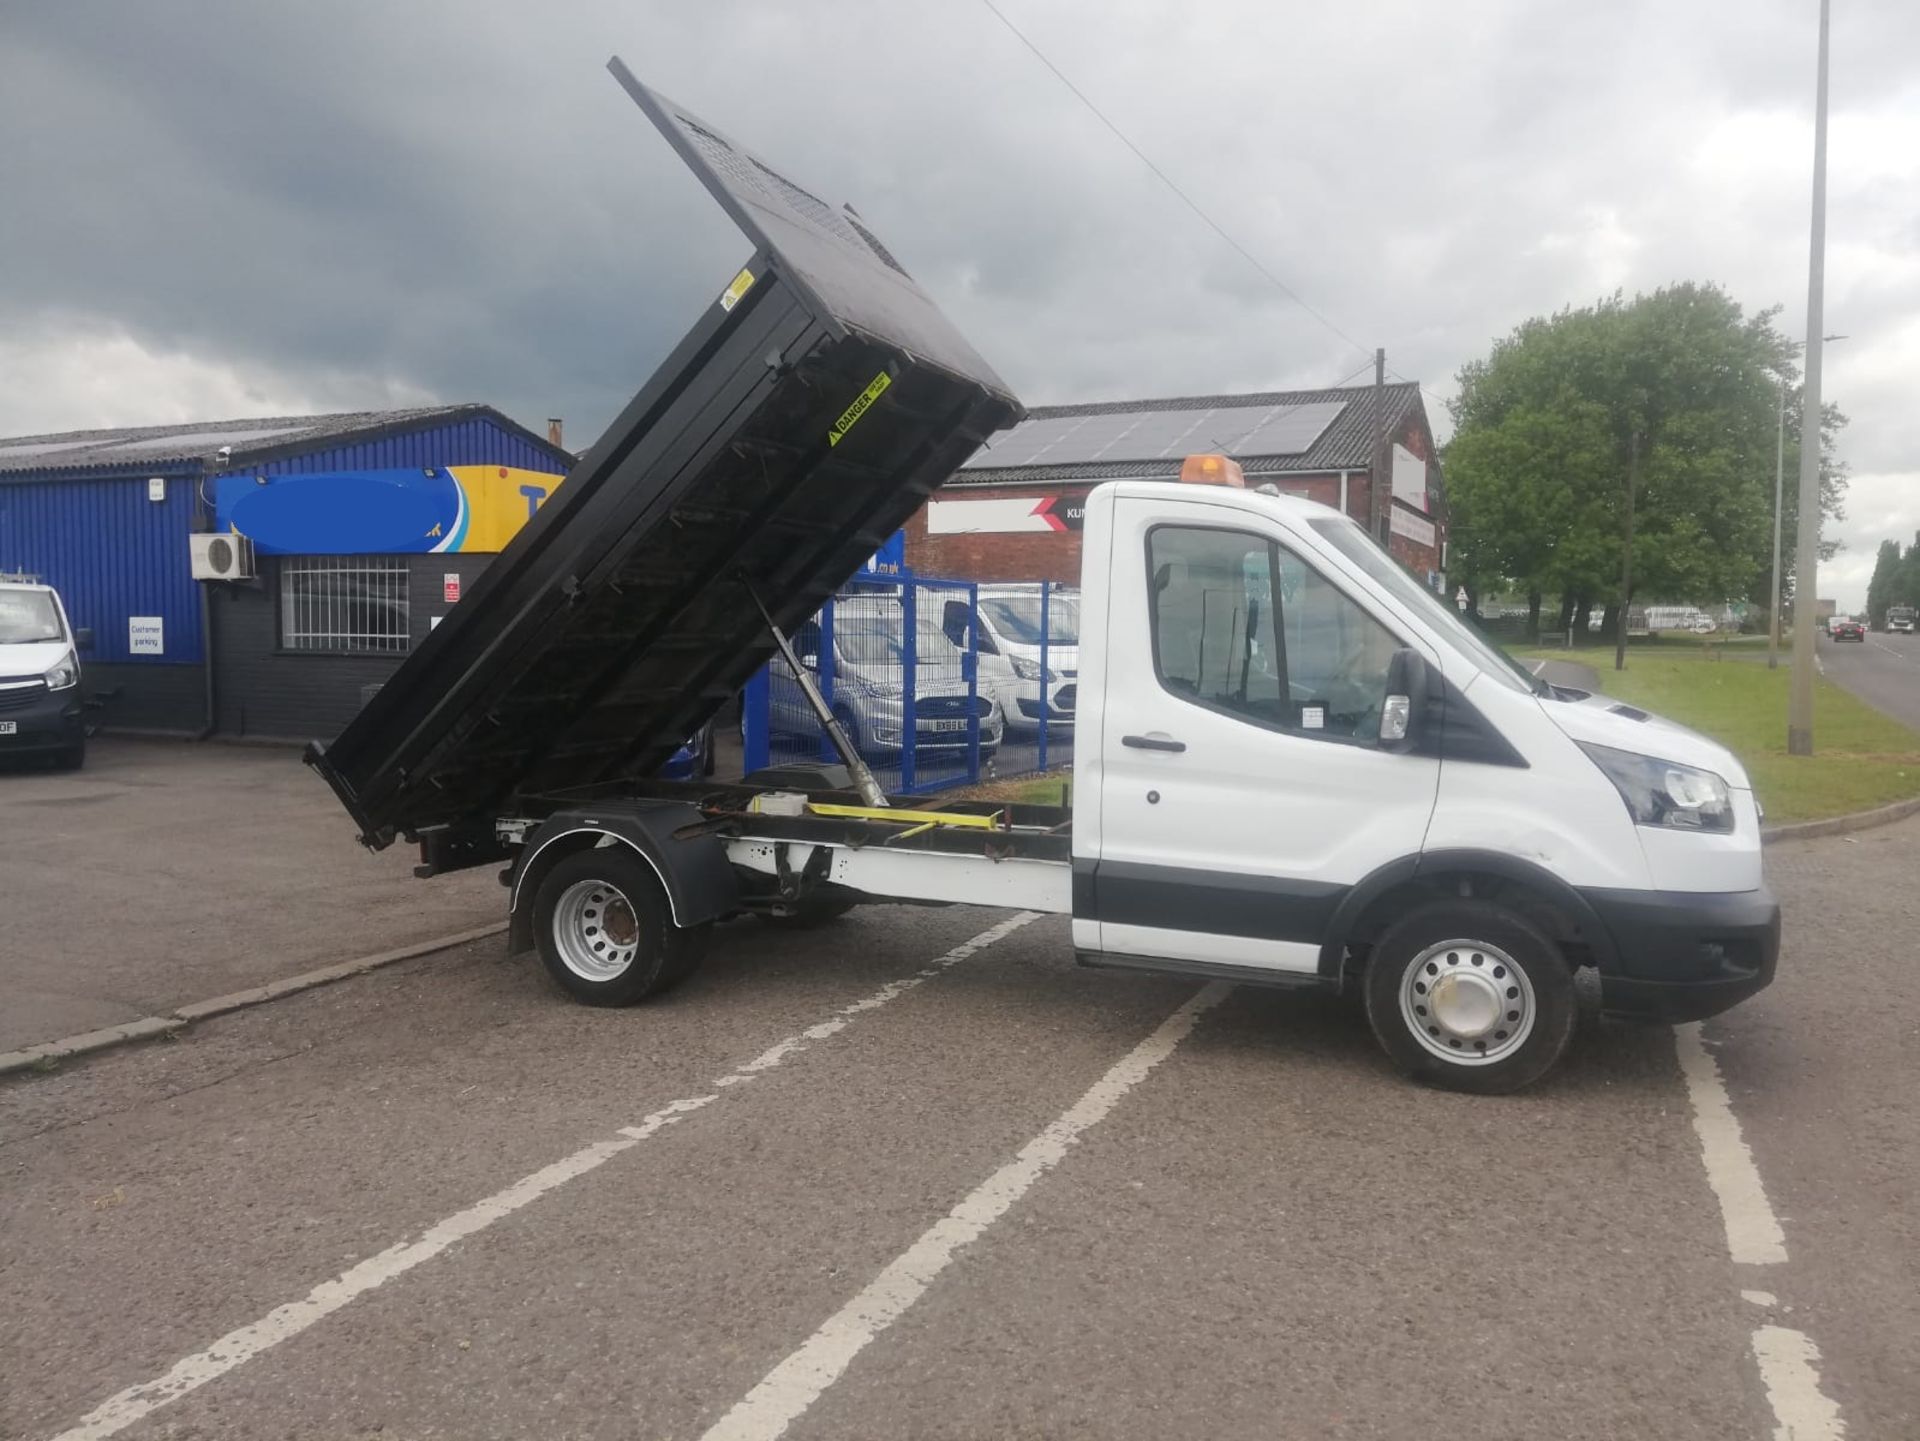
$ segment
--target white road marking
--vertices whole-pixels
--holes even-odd
[[[1675,1026],[1675,1045],[1692,1108],[1693,1125],[1701,1144],[1709,1183],[1719,1201],[1731,1259],[1742,1264],[1778,1264],[1787,1261],[1783,1232],[1768,1200],[1750,1149],[1744,1140],[1717,1065],[1701,1041],[1699,1024]]]
[[[304,1299],[280,1306],[261,1319],[227,1334],[155,1379],[132,1386],[111,1397],[53,1441],[101,1441],[311,1327],[356,1299],[575,1179],[718,1099],[723,1089],[737,1086],[778,1066],[812,1041],[824,1039],[845,1028],[855,1016],[882,1006],[1040,917],[1035,912],[1021,912],[960,944],[920,970],[836,1011],[828,1020],[789,1037],[715,1083],[713,1092],[673,1101],[610,1138],[592,1144],[525,1177],[486,1199],[433,1225],[414,1240],[397,1244],[315,1287]]]
[[[1205,1011],[1218,1004],[1233,988],[1226,982],[1212,982],[1194,995],[1092,1086],[1073,1106],[1025,1145],[1019,1153],[955,1206],[773,1370],[705,1434],[701,1441],[771,1441],[784,1433],[848,1368],[859,1352],[915,1304],[954,1259],[959,1248],[974,1241],[1068,1153],[1068,1149],[1177,1048]]]
[[[1675,1026],[1675,1042],[1709,1181],[1720,1206],[1731,1260],[1744,1264],[1779,1264],[1787,1260],[1783,1234],[1737,1120],[1717,1064],[1703,1043],[1699,1023]],[[1766,1324],[1753,1332],[1752,1347],[1776,1422],[1774,1441],[1840,1441],[1846,1432],[1837,1405],[1822,1393],[1815,1364],[1820,1356],[1811,1338],[1796,1330]],[[1775,1295],[1766,1291],[1742,1290],[1743,1300],[1769,1308],[1778,1304]]]
[[[1773,1441],[1841,1441],[1846,1429],[1837,1405],[1822,1393],[1816,1367],[1821,1355],[1810,1338],[1797,1330],[1765,1325],[1753,1334],[1753,1349],[1777,1424]]]

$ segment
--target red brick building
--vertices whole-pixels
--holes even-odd
[[[1027,420],[980,451],[909,523],[906,533],[906,563],[922,575],[984,580],[1049,580],[1077,584],[1080,571],[1079,506],[1092,486],[1107,479],[1176,478],[1185,454],[1219,451],[1241,463],[1249,486],[1266,484],[1334,506],[1367,525],[1374,481],[1372,472],[1377,430],[1374,389],[1371,385],[1327,390],[1204,396],[1035,408]],[[1384,387],[1391,470],[1391,553],[1418,576],[1443,590],[1447,510],[1434,441],[1418,384],[1404,383]]]

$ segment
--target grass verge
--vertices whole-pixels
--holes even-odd
[[[1646,649],[1630,647],[1625,672],[1612,671],[1610,653],[1537,650],[1524,653],[1535,659],[1579,659],[1595,668],[1605,693],[1712,736],[1735,752],[1747,767],[1769,823],[1816,819],[1859,811],[1920,795],[1920,733],[1888,717],[1824,678],[1816,681],[1815,714],[1816,756],[1792,757],[1786,751],[1789,668],[1773,670],[1749,660],[1713,658],[1703,650]]]
[[[998,801],[1011,803],[1058,806],[1066,803],[1067,788],[1071,779],[1071,772],[1054,772],[1047,775],[1016,777],[988,782],[947,793],[961,798]]]

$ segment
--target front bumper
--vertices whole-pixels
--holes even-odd
[[[13,728],[10,733],[0,734],[0,757],[69,749],[84,740],[82,687],[74,686],[58,691],[42,691],[23,702],[15,700],[10,703],[0,692],[0,729],[10,722]]]
[[[1611,936],[1613,955],[1601,961],[1602,1009],[1610,1014],[1671,1022],[1695,1021],[1720,1013],[1765,988],[1773,979],[1780,943],[1780,909],[1771,892],[1763,886],[1753,891],[1695,893],[1591,889],[1581,892]]]

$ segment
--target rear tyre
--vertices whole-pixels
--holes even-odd
[[[1375,943],[1362,981],[1369,1023],[1383,1048],[1402,1070],[1418,1079],[1456,1091],[1484,1094],[1511,1093],[1539,1079],[1559,1061],[1571,1037],[1577,1007],[1572,974],[1556,944],[1527,919],[1492,902],[1462,899],[1425,904],[1392,925]]]
[[[653,871],[626,846],[598,847],[563,858],[543,878],[535,899],[534,928],[539,954],[551,977],[575,999],[594,1006],[629,1006],[670,989],[694,971],[705,952],[711,923],[684,929],[674,926],[668,902]]]

